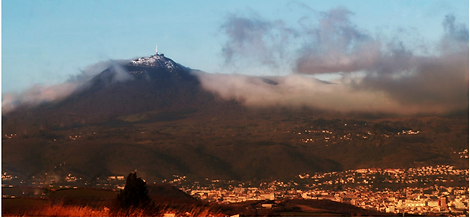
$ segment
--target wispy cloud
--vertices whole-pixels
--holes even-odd
[[[62,84],[47,86],[35,85],[28,89],[20,93],[3,93],[2,100],[2,113],[4,114],[9,112],[13,110],[17,107],[21,105],[34,106],[44,102],[49,102],[62,99],[67,96],[71,94],[78,87],[78,83],[67,82]]]
[[[19,93],[2,93],[2,115],[12,111],[20,106],[27,106],[29,107],[36,106],[42,103],[60,101],[76,91],[81,89],[88,85],[87,83],[92,78],[107,69],[113,74],[109,84],[131,80],[133,77],[120,65],[129,61],[126,60],[109,60],[111,61],[99,62],[86,67],[81,73],[70,77],[66,82],[60,84],[50,85],[43,85],[37,84]]]
[[[305,42],[299,50],[298,58],[295,61],[296,63],[294,71],[299,73],[310,74],[338,72],[355,72],[369,67],[375,62],[380,49],[380,41],[374,39],[364,31],[360,29],[349,20],[350,16],[354,13],[344,8],[336,8],[327,12],[321,13],[318,20],[318,25],[306,24],[301,23],[302,35]]]
[[[453,15],[446,15],[442,24],[445,32],[440,41],[430,45],[404,43],[401,39],[400,30],[396,35],[389,37],[374,35],[363,30],[351,21],[352,12],[340,7],[308,17],[299,18],[298,27],[287,27],[281,20],[269,21],[254,15],[247,16],[235,15],[229,16],[223,28],[229,40],[222,50],[225,58],[225,62],[237,62],[233,57],[254,61],[258,64],[267,66],[288,65],[292,66],[291,71],[296,74],[312,75],[327,73],[339,73],[343,77],[333,85],[323,84],[309,78],[293,75],[277,78],[280,82],[278,86],[268,86],[251,77],[238,76],[206,75],[201,76],[205,89],[218,93],[224,98],[232,98],[242,101],[248,105],[306,105],[314,107],[342,111],[367,111],[409,113],[440,113],[468,108],[468,86],[469,58],[468,27],[457,23]],[[274,30],[282,33],[283,43],[275,44],[270,37]],[[286,58],[281,58],[276,51],[296,53]],[[305,22],[313,18],[318,22]],[[282,45],[280,49],[277,45]]]
[[[291,40],[297,36],[296,30],[287,27],[283,21],[279,20],[273,21],[269,21],[262,18],[254,12],[250,12],[245,17],[237,14],[232,14],[228,15],[225,22],[221,25],[220,29],[228,38],[227,42],[223,45],[222,54],[225,66],[232,66],[236,67],[243,66],[251,66],[260,64],[273,68],[277,68],[285,62],[282,60],[290,57],[285,45],[290,43]]]
[[[468,30],[465,26],[456,24],[453,15],[447,15],[444,20],[443,25],[446,32],[437,46],[438,50],[437,55],[424,56],[420,55],[415,55],[412,51],[403,47],[393,56],[397,58],[388,58],[382,55],[381,60],[376,62],[371,69],[365,69],[366,75],[353,86],[357,89],[375,91],[382,91],[388,94],[394,100],[400,103],[404,106],[414,105],[424,107],[441,107],[444,109],[461,109],[468,108],[469,80],[468,74],[469,70],[469,57]]]

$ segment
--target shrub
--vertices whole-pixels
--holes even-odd
[[[117,197],[120,207],[126,209],[132,207],[141,207],[143,208],[149,205],[150,201],[146,184],[141,178],[137,178],[136,173],[130,173],[127,178],[125,188],[121,190]]]

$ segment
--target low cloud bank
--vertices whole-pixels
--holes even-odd
[[[77,89],[78,85],[77,83],[67,82],[61,84],[49,86],[44,86],[36,85],[20,93],[4,93],[2,96],[2,113],[4,114],[9,112],[13,110],[18,106],[23,105],[34,106],[44,102],[49,102],[62,99],[69,95]]]
[[[222,98],[226,100],[233,99],[238,101],[249,107],[256,107],[279,106],[291,108],[295,108],[306,107],[343,112],[351,112],[390,113],[403,115],[421,113],[445,113],[459,108],[454,105],[436,104],[412,104],[406,105],[397,101],[385,91],[358,90],[353,88],[354,79],[343,79],[328,83],[314,78],[296,74],[279,77],[270,77],[268,79],[277,83],[277,85],[272,84],[266,82],[266,78],[252,76],[219,74],[197,73],[198,77],[203,87],[207,90],[217,94]],[[461,105],[461,109],[465,109],[465,105]]]
[[[60,101],[76,91],[86,86],[88,81],[95,76],[107,69],[110,69],[114,74],[110,83],[122,82],[134,78],[120,65],[129,62],[126,60],[109,60],[111,61],[100,62],[89,66],[82,70],[80,74],[71,77],[64,83],[53,85],[41,85],[37,84],[19,93],[2,93],[2,115],[12,111],[20,106],[36,106],[42,103]]]
[[[388,38],[362,30],[350,20],[353,12],[341,7],[325,12],[315,13],[311,16],[303,17],[298,21],[299,26],[289,27],[281,20],[268,21],[253,13],[249,15],[230,15],[221,27],[222,32],[229,38],[221,51],[227,66],[240,66],[250,67],[239,63],[251,62],[274,70],[279,66],[290,66],[292,75],[277,78],[279,86],[267,86],[254,77],[230,75],[212,75],[206,74],[200,76],[203,86],[207,89],[227,99],[236,99],[242,101],[247,105],[264,105],[305,106],[342,111],[383,112],[400,113],[445,113],[450,111],[468,109],[469,85],[469,56],[468,27],[457,22],[452,14],[445,16],[442,25],[444,33],[440,40],[432,45],[425,45],[415,41],[404,43],[399,34]],[[326,84],[300,75],[313,75],[337,73],[342,77],[333,84]]]

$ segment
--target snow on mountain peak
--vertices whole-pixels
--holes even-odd
[[[153,56],[139,58],[130,62],[130,64],[136,66],[140,66],[157,67],[166,68],[172,72],[172,71],[178,67],[175,62],[174,63],[171,59],[165,58],[163,54],[154,54],[156,55],[151,55]]]

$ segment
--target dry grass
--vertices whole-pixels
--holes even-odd
[[[42,217],[109,217],[110,215],[109,210],[105,210],[104,208],[99,210],[91,208],[87,206],[75,206],[53,205],[49,205],[37,209],[24,211],[13,214],[1,214],[4,216],[19,216]]]
[[[139,217],[158,216],[162,217],[165,216],[188,217],[204,217],[225,216],[224,214],[211,212],[210,207],[194,206],[185,209],[179,208],[178,209],[166,207],[158,210],[148,210],[136,208],[132,208],[128,210],[113,211],[106,207],[102,207],[98,209],[87,206],[61,205],[48,205],[37,209],[10,214],[2,214],[2,216],[19,217],[23,216],[30,217]]]
[[[218,216],[216,217],[225,216],[224,214],[216,213],[214,215],[214,213],[210,211],[210,208],[204,207],[194,207],[189,210],[189,211],[174,209],[168,209],[163,211],[163,214],[159,215],[162,216],[169,216],[173,215],[177,217],[213,217]]]

